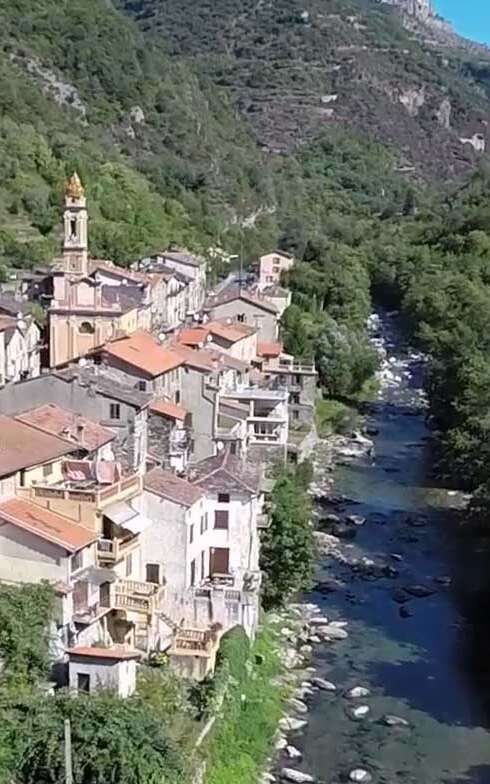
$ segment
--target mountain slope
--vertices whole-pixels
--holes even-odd
[[[184,57],[210,76],[214,83],[225,88],[243,117],[253,125],[258,142],[270,151],[291,151],[298,144],[333,126],[347,127],[394,146],[402,167],[413,167],[426,178],[454,176],[470,171],[479,157],[471,145],[460,142],[480,134],[489,143],[490,109],[486,95],[478,81],[472,56],[463,48],[441,48],[437,41],[427,44],[433,29],[420,27],[419,34],[405,27],[404,20],[394,8],[368,0],[289,0],[274,2],[239,0],[220,0],[198,3],[193,0],[120,0],[126,11],[134,16],[149,38],[178,58]]]

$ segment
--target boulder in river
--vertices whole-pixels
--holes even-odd
[[[289,704],[293,709],[296,713],[305,714],[308,712],[307,705],[302,701],[294,697],[290,699]]]
[[[283,718],[279,722],[279,729],[285,732],[295,732],[303,729],[307,724],[306,720],[303,720],[288,716]]]
[[[413,616],[413,612],[405,605],[399,608],[399,616],[404,619],[409,618]]]
[[[365,769],[361,768],[357,768],[350,771],[349,776],[349,780],[358,784],[369,784],[372,780],[372,775]]]
[[[425,585],[421,584],[414,584],[404,588],[405,592],[414,597],[419,598],[425,598],[430,596],[437,592],[436,590]]]
[[[387,714],[382,718],[382,722],[387,726],[394,727],[398,726],[399,727],[410,727],[409,722],[405,719],[401,717],[391,714]]]
[[[452,581],[451,577],[447,576],[440,576],[434,578],[434,582],[444,587],[448,587],[451,585]]]
[[[337,689],[336,685],[330,681],[324,679],[320,677],[313,677],[312,680],[312,684],[321,690],[326,691],[335,692]]]
[[[352,514],[346,517],[347,522],[357,526],[361,526],[366,522],[366,518],[360,515]]]
[[[365,718],[369,715],[371,708],[367,705],[359,705],[352,708],[347,708],[346,711],[347,715],[352,719],[357,721]]]
[[[294,784],[313,784],[315,780],[314,780],[313,776],[294,769],[288,768],[283,768],[281,772],[281,777],[283,781],[291,782]]]
[[[291,759],[300,760],[302,756],[301,752],[294,746],[290,745],[287,745],[285,749],[286,751],[287,756]]]
[[[354,699],[363,698],[370,696],[370,691],[367,687],[361,686],[354,686],[345,693],[345,696],[350,699]]]

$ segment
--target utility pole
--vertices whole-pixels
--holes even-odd
[[[65,766],[65,784],[73,784],[72,752],[71,741],[71,728],[70,719],[64,719],[64,744]]]

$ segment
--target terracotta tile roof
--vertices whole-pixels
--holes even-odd
[[[142,654],[138,651],[126,649],[125,648],[116,646],[109,648],[82,646],[77,646],[66,651],[69,656],[74,656],[111,659],[118,660],[125,660],[141,658]]]
[[[272,303],[258,294],[253,293],[244,288],[240,288],[237,284],[230,284],[217,294],[209,296],[205,303],[205,309],[210,310],[217,306],[231,302],[235,300],[242,300],[274,314],[278,313],[276,306]]]
[[[52,461],[78,449],[77,445],[66,440],[38,430],[10,417],[0,415],[0,477],[13,473],[19,470]]]
[[[147,473],[144,478],[144,485],[145,489],[171,501],[187,507],[191,506],[203,497],[203,493],[201,489],[185,479],[182,479],[170,472],[157,467]]]
[[[157,414],[174,419],[184,421],[188,413],[188,411],[183,407],[169,401],[159,400],[155,400],[151,402],[149,407],[151,412]]]
[[[18,498],[13,498],[0,503],[0,521],[6,522],[29,532],[70,552],[74,552],[87,546],[98,539],[97,534],[45,508]]]
[[[54,435],[73,442],[73,449],[78,447],[91,451],[98,449],[114,439],[114,433],[95,422],[76,413],[59,407],[54,404],[50,403],[14,416],[16,420],[49,434]]]
[[[224,339],[232,343],[235,343],[256,333],[257,332],[257,328],[235,321],[225,320],[215,320],[204,325],[207,330],[211,335],[215,335]]]
[[[177,337],[179,342],[192,347],[202,345],[206,343],[209,334],[209,330],[204,327],[192,328],[184,329],[179,332]]]
[[[262,470],[257,466],[241,460],[225,449],[215,456],[204,459],[192,467],[189,474],[190,481],[211,492],[228,492],[234,489],[238,492],[245,491],[256,494],[259,490]]]
[[[149,333],[138,332],[129,336],[104,345],[102,350],[105,354],[121,360],[151,376],[155,377],[181,366],[184,362],[181,356],[170,348],[160,345]]]
[[[218,369],[220,364],[223,364],[209,351],[205,350],[193,349],[177,342],[173,342],[168,346],[180,356],[183,364],[209,373]]]
[[[267,357],[279,357],[283,351],[283,347],[282,343],[278,342],[258,342],[257,352],[258,356]]]
[[[257,329],[251,326],[228,320],[214,320],[206,323],[199,327],[184,329],[179,332],[177,336],[179,343],[193,347],[206,346],[208,339],[214,336],[218,337],[232,344],[236,343],[245,338],[256,333]]]

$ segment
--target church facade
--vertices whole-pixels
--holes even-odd
[[[107,285],[96,273],[97,264],[89,260],[88,247],[88,218],[85,191],[76,172],[65,185],[64,235],[63,254],[53,267],[53,297],[49,311],[49,323],[50,367],[58,367],[85,355],[106,342],[119,336],[150,327],[150,300],[148,288],[144,283],[132,280],[125,281],[126,285],[116,286]]]

